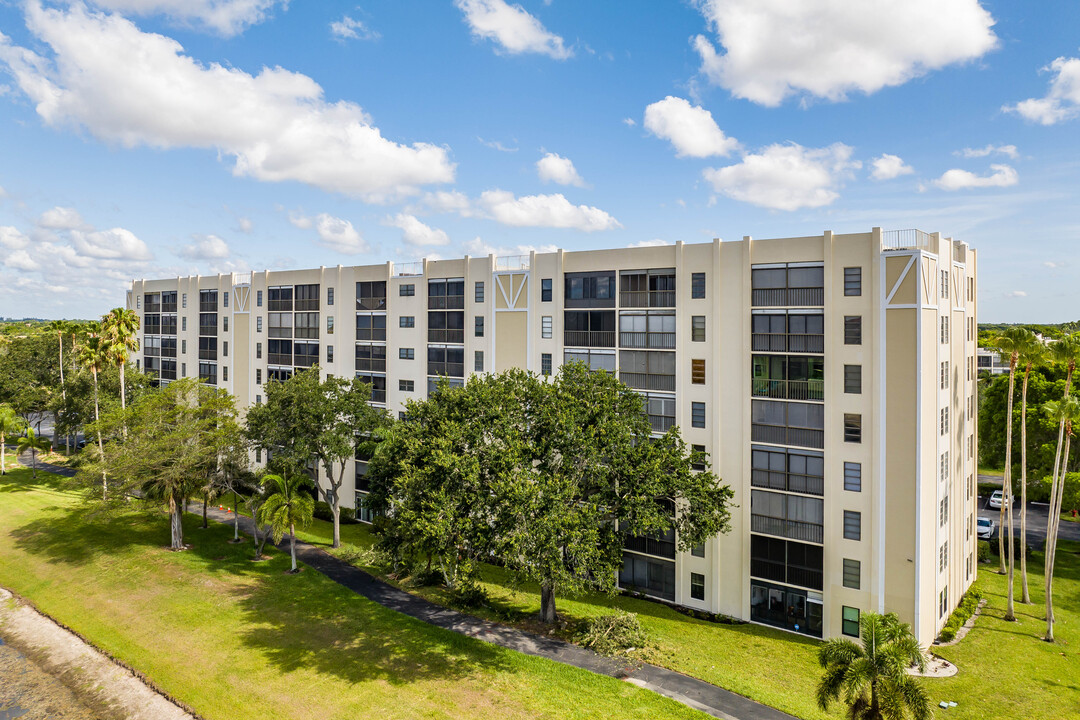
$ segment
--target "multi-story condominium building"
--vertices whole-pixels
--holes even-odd
[[[668,602],[822,637],[857,634],[861,612],[896,611],[928,645],[975,577],[976,367],[976,254],[966,244],[919,231],[862,233],[593,251],[540,253],[510,258],[490,257],[135,281],[127,301],[143,320],[142,365],[164,381],[194,375],[233,393],[241,407],[261,402],[265,384],[317,364],[321,373],[362,377],[373,386],[372,401],[398,416],[407,400],[425,397],[442,375],[459,385],[471,375],[519,367],[547,376],[572,359],[612,373],[644,396],[651,426],[659,434],[678,424],[687,442],[708,452],[715,472],[736,491],[731,531],[683,554],[673,537],[627,538],[620,583]],[[362,519],[366,463],[358,458],[347,493]]]

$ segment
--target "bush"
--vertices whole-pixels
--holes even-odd
[[[368,567],[376,567],[382,569],[389,568],[393,563],[392,558],[386,553],[376,548],[364,548],[350,544],[343,544],[340,548],[328,550],[336,557],[355,566]]]
[[[488,599],[485,592],[475,580],[469,579],[459,581],[456,587],[451,590],[450,595],[451,602],[456,606],[463,608],[476,608],[484,605]]]
[[[938,640],[942,642],[948,642],[954,639],[956,634],[974,613],[982,596],[973,587],[962,597],[960,603],[950,616],[947,622],[941,631]]]
[[[329,504],[323,501],[317,501],[314,505],[313,517],[325,521],[333,521],[333,516]]]
[[[1015,559],[1019,559],[1021,552],[1021,541],[1019,536],[1013,536],[1013,555]],[[997,557],[999,549],[999,543],[996,537],[989,543],[991,552]],[[1026,546],[1027,554],[1029,560],[1034,549],[1036,549],[1030,541]],[[1008,555],[1008,537],[1005,538],[1006,544],[1004,550],[1007,559]],[[1018,528],[1018,520],[1014,518],[1014,522]]]
[[[342,507],[340,510],[340,520],[345,522],[354,523],[356,522],[355,517],[355,510],[351,508]]]
[[[637,614],[619,611],[613,614],[596,617],[587,621],[585,628],[576,638],[580,644],[602,655],[612,656],[624,653],[631,649],[643,647],[649,638],[640,624]]]
[[[980,540],[977,545],[977,559],[979,563],[990,563],[990,541]]]

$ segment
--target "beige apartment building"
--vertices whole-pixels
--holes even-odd
[[[264,384],[317,364],[323,374],[361,377],[373,385],[373,401],[398,417],[408,400],[426,397],[440,375],[459,385],[471,375],[520,367],[546,376],[571,359],[611,372],[644,395],[650,422],[657,433],[678,424],[686,441],[709,452],[713,469],[736,492],[731,531],[683,554],[673,538],[627,538],[620,582],[661,600],[824,638],[857,633],[861,612],[896,611],[928,645],[975,577],[976,372],[976,254],[967,244],[915,230],[885,232],[875,227],[871,232],[652,247],[475,258],[134,281],[127,302],[143,320],[142,366],[166,381],[185,376],[199,377],[235,395],[241,408],[262,401]],[[346,491],[364,520],[365,462],[357,458]]]

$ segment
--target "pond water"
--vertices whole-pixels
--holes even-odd
[[[0,636],[0,720],[89,720],[94,720],[97,716],[57,679],[45,671],[29,658],[9,645]]]

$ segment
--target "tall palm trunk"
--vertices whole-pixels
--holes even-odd
[[[64,375],[63,348],[63,331],[58,332],[59,346],[59,367],[62,390],[62,397],[66,410],[66,385]],[[65,434],[65,443],[67,452],[70,456],[70,435]],[[55,417],[54,420],[54,444],[56,440],[56,434]]]
[[[6,475],[6,433],[0,430],[0,475]]]
[[[102,474],[103,482],[103,499],[107,499],[107,476],[104,467],[104,458],[103,441],[101,435],[100,426],[96,433],[99,450],[103,464]],[[92,374],[94,381],[95,420],[100,421],[100,413],[98,391],[98,374],[96,368],[92,368]]]
[[[1032,366],[1032,362],[1027,362],[1025,369],[1022,391],[1021,426],[1021,463],[1022,469],[1021,492],[1020,525],[1020,553],[1021,575],[1021,602],[1025,604],[1031,604],[1028,581],[1026,562],[1026,462],[1026,417],[1029,377]]]
[[[1071,422],[1067,422],[1068,427],[1065,433],[1065,439],[1060,478],[1054,477],[1049,511],[1048,530],[1045,552],[1045,592],[1047,629],[1045,639],[1050,642],[1054,642],[1053,579],[1053,569],[1056,558],[1057,534],[1060,515],[1060,508],[1064,486],[1064,477],[1067,471],[1068,457],[1072,432]]]
[[[295,527],[294,523],[290,523],[290,539],[291,561],[291,571],[295,573],[297,570],[296,549],[295,544],[296,540]]]
[[[234,498],[234,504],[233,508],[234,520],[234,541],[239,542],[239,525],[238,502],[238,497],[236,491],[233,492]]]
[[[1006,527],[1006,511],[1011,505],[1011,471],[1013,411],[1015,384],[1015,373],[1017,358],[1015,352],[1010,358],[1009,382],[1006,419],[1007,425],[1005,463],[1003,479],[1002,502],[999,512],[999,565],[999,574],[1006,574],[1005,531],[1008,530],[1010,546],[1012,542],[1012,527]],[[1010,607],[1006,614],[1006,619],[1012,619],[1012,611]]]
[[[121,358],[119,365],[120,398],[122,411],[126,411],[126,392],[125,369],[126,361]],[[122,432],[125,439],[127,438],[126,418],[122,426]]]

